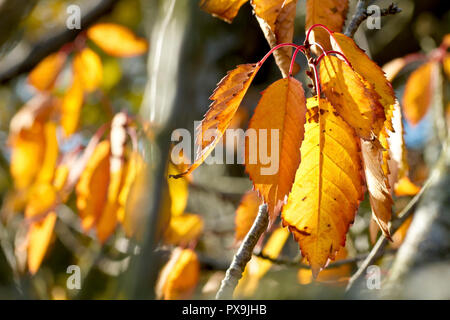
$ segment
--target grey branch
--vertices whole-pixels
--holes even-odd
[[[352,17],[346,29],[345,30],[344,34],[350,37],[354,37],[353,36],[362,22],[374,13],[368,13],[366,7],[366,1],[369,4],[374,1],[359,0],[357,4],[355,13]],[[396,4],[392,3],[389,7],[381,10],[380,15],[382,16],[393,15],[401,12],[402,11]]]
[[[242,275],[247,264],[251,259],[254,248],[262,234],[266,231],[268,224],[268,210],[266,204],[262,204],[259,208],[259,212],[250,230],[243,241],[234,257],[230,266],[226,272],[225,276],[217,293],[216,299],[230,299],[238,282]]]
[[[61,31],[54,33],[35,44],[28,54],[26,55],[24,59],[19,61],[5,70],[0,71],[0,84],[6,83],[17,76],[31,70],[43,59],[50,54],[60,49],[65,44],[75,39],[77,35],[87,27],[95,22],[102,16],[110,12],[118,1],[119,0],[102,0],[81,18],[81,29],[76,29],[70,30],[64,27]]]

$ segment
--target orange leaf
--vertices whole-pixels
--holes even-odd
[[[259,145],[251,145],[256,141],[249,141],[246,145],[246,171],[253,182],[254,186],[268,205],[271,223],[272,223],[280,211],[286,197],[289,193],[295,176],[295,172],[300,162],[300,147],[303,140],[306,108],[304,93],[301,83],[293,77],[289,77],[277,81],[268,87],[263,93],[249,124],[249,130],[254,130],[258,136]],[[258,159],[258,154],[261,155],[262,141],[264,132],[267,132],[267,150],[274,150],[279,153],[274,157],[271,153],[271,162],[267,166],[265,159]],[[275,129],[278,136],[273,136]]]
[[[146,40],[138,37],[129,29],[123,26],[111,23],[98,23],[88,29],[87,36],[106,53],[109,55],[117,57],[130,57],[140,55],[144,53],[148,50],[148,44]]]
[[[160,273],[156,289],[158,299],[170,300],[189,299],[192,295],[199,279],[200,267],[196,253],[190,249],[182,249],[178,247],[173,250],[173,251],[170,259]]]
[[[91,92],[97,89],[100,85],[102,81],[103,70],[102,63],[100,58],[94,51],[89,48],[85,48],[76,54],[73,63],[73,72],[80,77],[82,86],[86,91]]]
[[[406,236],[413,219],[413,214],[406,219],[393,235],[392,240],[393,238],[393,243],[391,243],[391,247],[395,248],[399,248],[403,242]]]
[[[361,140],[361,149],[366,182],[369,194],[369,198],[372,209],[372,215],[374,220],[375,220],[385,236],[390,240],[390,234],[388,224],[391,218],[392,205],[393,203],[390,193],[390,189],[388,180],[381,167],[382,161],[382,148],[377,140],[371,141],[367,141]]]
[[[417,194],[421,189],[421,188],[413,183],[408,177],[409,176],[403,176],[395,185],[395,195],[398,196],[413,196]]]
[[[40,62],[30,73],[28,79],[29,83],[37,89],[41,91],[46,91],[52,89],[56,80],[62,69],[67,58],[67,54],[63,52],[59,51],[49,55]]]
[[[188,244],[193,241],[199,238],[203,230],[203,221],[199,215],[193,214],[183,214],[178,216],[172,216],[170,220],[169,228],[165,231],[164,238],[166,243],[175,245]]]
[[[197,129],[196,143],[200,145],[201,150],[197,153],[195,162],[191,165],[189,169],[177,177],[188,174],[197,168],[206,158],[212,151],[223,135],[225,130],[229,127],[230,123],[259,68],[258,64],[243,64],[228,73],[218,84],[214,92],[210,98],[213,101],[202,122]]]
[[[253,0],[252,3],[260,26],[269,44],[272,48],[278,44],[292,42],[294,31],[294,23],[296,11],[297,0],[280,0],[276,1],[268,0]],[[292,47],[284,47],[276,50],[273,54],[278,65],[284,77],[288,76],[290,66],[292,51]]]
[[[82,81],[78,75],[74,74],[72,83],[70,88],[66,92],[63,98],[62,104],[61,117],[61,124],[63,128],[65,136],[67,137],[73,134],[77,129],[84,97],[84,93]]]
[[[322,24],[326,26],[332,31],[341,32],[345,21],[348,9],[348,0],[307,0],[306,5],[306,21],[305,30],[315,24]],[[327,51],[331,49],[328,32],[320,28],[316,28],[311,32],[310,40],[319,43]],[[321,53],[320,49],[313,45],[314,53]]]
[[[363,195],[363,181],[361,175],[361,170],[358,140],[353,131],[334,111],[330,103],[325,98],[318,101],[316,96],[307,100],[308,109],[305,127],[305,139],[302,144],[301,149],[302,160],[296,174],[293,186],[287,202],[282,211],[283,224],[287,225],[299,243],[303,256],[307,258],[311,266],[312,272],[315,278],[330,258],[333,260],[337,251],[345,245],[346,234],[350,225],[353,221],[361,199]]]
[[[49,244],[52,237],[53,231],[57,216],[55,212],[51,212],[41,221],[32,223],[29,230],[28,235],[28,243],[27,262],[29,271],[33,274],[35,274],[39,268],[47,250]]]
[[[76,186],[77,199],[76,203],[82,222],[82,226],[85,231],[93,227],[102,213],[106,202],[110,175],[109,161],[110,151],[110,145],[109,141],[102,141],[97,145],[93,154],[89,160]]]
[[[408,78],[403,96],[403,110],[406,120],[412,125],[416,125],[424,116],[427,112],[432,102],[433,88],[435,87],[433,76],[437,70],[438,65],[437,62],[431,61],[424,64],[414,71]]]
[[[234,18],[237,14],[241,6],[249,0],[201,0],[200,5],[201,9],[229,23],[231,23]]]
[[[259,207],[263,202],[261,200],[258,196],[258,192],[251,190],[244,194],[238,207],[236,210],[235,219],[235,240],[240,241],[244,239],[251,227],[258,213]]]
[[[186,207],[188,199],[188,183],[187,178],[183,177],[179,179],[173,179],[169,178],[167,182],[171,199],[172,204],[171,205],[171,216],[177,216],[182,215]],[[169,162],[168,167],[168,175],[177,175],[181,173],[180,171],[173,163]]]
[[[447,54],[444,58],[442,64],[443,62],[443,68],[446,75],[449,80],[450,80],[450,54]]]
[[[361,138],[368,139],[372,137],[371,131],[374,123],[378,116],[384,118],[384,111],[378,100],[379,97],[371,90],[366,88],[359,75],[352,70],[347,64],[335,56],[324,56],[320,63],[320,79],[324,94],[342,118],[352,127]],[[382,115],[378,112],[381,108]]]

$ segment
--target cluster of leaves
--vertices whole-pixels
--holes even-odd
[[[303,256],[309,263],[315,278],[331,259],[342,258],[347,233],[366,190],[371,204],[373,219],[386,237],[390,238],[389,225],[393,205],[392,195],[398,181],[408,181],[408,167],[403,137],[402,114],[391,85],[381,68],[366,55],[352,39],[339,32],[343,26],[348,6],[348,1],[307,1],[306,24],[306,39],[302,46],[289,43],[292,39],[294,23],[291,17],[295,12],[296,1],[274,1],[252,0],[252,4],[257,20],[271,32],[264,32],[272,50],[258,63],[240,65],[219,82],[211,98],[213,102],[198,129],[197,141],[201,147],[195,161],[184,174],[191,172],[200,165],[211,152],[230,124],[243,98],[256,74],[269,55],[279,49],[289,62],[285,63],[275,56],[284,77],[271,85],[264,91],[249,123],[249,128],[257,130],[266,129],[279,129],[279,171],[274,174],[260,174],[266,165],[258,160],[255,165],[248,161],[250,157],[256,158],[257,150],[246,143],[246,169],[260,198],[268,205],[271,226],[280,213],[283,225],[288,228],[298,242]],[[200,3],[203,9],[229,22],[234,18],[244,1],[223,1],[205,0]],[[307,57],[310,69],[307,73],[313,80],[314,88],[312,97],[306,99],[302,84],[292,76],[295,56],[300,51]],[[406,189],[406,194],[414,194],[418,190],[411,182]],[[277,243],[278,248],[268,251],[275,255],[280,252],[283,244]],[[239,226],[249,226],[250,222],[239,217]],[[214,139],[208,139],[204,133],[214,129]],[[238,228],[239,239],[246,232]],[[267,144],[274,143],[268,135]],[[285,51],[294,49],[294,54]]]

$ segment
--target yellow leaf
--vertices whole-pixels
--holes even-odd
[[[315,97],[308,99],[307,104],[308,108],[307,119],[305,126],[305,139],[301,147],[302,160],[296,173],[294,185],[282,213],[283,224],[287,225],[299,243],[303,256],[307,258],[311,266],[313,275],[316,277],[321,269],[326,265],[328,259],[334,259],[336,253],[345,243],[346,234],[350,225],[353,221],[360,201],[363,197],[363,181],[361,175],[361,170],[358,142],[353,130],[336,114],[327,100],[321,98],[319,103]]]
[[[165,231],[164,238],[166,243],[175,245],[188,244],[192,241],[198,239],[201,234],[203,230],[203,221],[199,215],[193,214],[183,214],[179,216],[172,216],[170,220],[169,228]]]
[[[325,269],[319,274],[315,280],[324,284],[342,286],[346,284],[351,274],[352,269],[350,264],[345,264],[335,268],[329,268]],[[310,284],[313,280],[312,273],[310,269],[300,268],[297,275],[298,282],[303,285]],[[344,246],[338,252],[336,255],[336,261],[346,259],[348,254]]]
[[[85,231],[92,228],[100,216],[104,208],[106,202],[109,182],[110,176],[109,178],[110,171],[109,167],[110,145],[109,141],[101,141],[96,147],[92,156],[87,163],[85,168],[76,186],[76,191],[77,199],[76,203],[82,222],[82,226]]]
[[[389,182],[381,167],[382,161],[382,148],[377,140],[371,141],[367,141],[361,140],[361,149],[364,169],[367,187],[369,194],[369,198],[372,209],[372,218],[375,220],[385,236],[390,240],[390,234],[388,224],[391,218],[392,205],[393,203],[390,192]]]
[[[305,30],[308,30],[313,24],[322,24],[326,26],[332,31],[341,32],[345,21],[348,9],[348,0],[307,0],[306,5],[306,21]],[[316,28],[312,32],[309,40],[319,43],[326,51],[331,49],[328,32],[320,28]],[[318,54],[321,50],[315,46],[313,48],[314,52]]]
[[[283,0],[252,0],[251,2],[254,9],[256,16],[264,20],[268,25],[273,32],[275,29],[275,24],[285,1]]]
[[[36,178],[36,183],[51,183],[53,179],[59,152],[56,129],[56,124],[50,121],[44,124],[44,131],[45,147],[43,159],[40,170]]]
[[[28,243],[27,262],[29,271],[33,274],[35,274],[39,268],[47,250],[49,244],[52,237],[54,227],[56,220],[56,212],[51,212],[41,221],[35,222],[31,224],[28,235]]]
[[[55,206],[57,199],[57,194],[55,189],[52,184],[44,183],[33,186],[28,197],[28,202],[25,211],[25,215],[27,218],[34,217],[45,214]]]
[[[168,182],[167,180],[170,195],[172,204],[171,207],[171,212],[172,216],[177,216],[182,215],[186,207],[188,198],[188,183],[187,178],[183,177],[179,179],[168,178]],[[181,173],[178,169],[173,163],[169,162],[168,167],[168,175],[177,175]]]
[[[258,192],[251,190],[244,194],[238,207],[236,210],[235,219],[235,240],[240,241],[244,239],[251,227],[258,213],[259,207],[263,202],[261,200],[258,196]]]
[[[259,257],[253,257],[247,265],[244,271],[243,276],[240,280],[234,292],[234,297],[251,297],[256,291],[260,279],[268,272],[272,265],[270,260]],[[278,228],[273,232],[262,250],[263,255],[275,260],[280,254],[289,236],[289,232],[287,228]]]
[[[102,77],[103,73],[102,63],[100,58],[94,51],[89,48],[85,48],[76,54],[73,63],[73,72],[78,75],[81,80],[82,86],[86,91],[91,92],[97,89],[100,85],[102,81]]]
[[[449,80],[450,80],[450,54],[447,54],[444,58],[442,64],[443,62],[443,68],[446,75]]]
[[[398,196],[413,196],[417,194],[421,189],[421,188],[413,183],[408,177],[409,176],[403,176],[395,185],[395,195]]]
[[[73,79],[72,85],[66,92],[63,98],[61,114],[61,124],[63,128],[65,136],[67,137],[74,133],[77,129],[83,103],[84,93],[82,81],[77,74],[74,74]]]
[[[255,130],[259,143],[249,140],[246,144],[246,171],[253,182],[255,188],[268,205],[270,216],[272,223],[283,206],[285,198],[289,193],[295,176],[295,172],[300,162],[300,147],[303,140],[306,108],[304,93],[301,83],[293,77],[277,80],[264,91],[249,124],[249,130]],[[266,148],[262,143],[262,139],[266,140],[267,148],[264,153],[274,150],[279,154],[271,154],[271,161],[268,165],[266,159],[261,159],[262,149]],[[261,135],[267,131],[266,139]]]
[[[430,106],[431,105],[434,85],[434,81],[433,76],[436,71],[438,66],[437,62],[431,61],[424,64],[414,71],[409,77],[406,84],[403,96],[403,110],[406,120],[412,125],[416,125],[424,116],[427,112]]]
[[[40,62],[30,73],[28,79],[29,83],[34,86],[37,90],[44,91],[51,90],[53,87],[57,78],[61,71],[67,58],[67,54],[63,52],[59,51],[49,55]]]
[[[384,110],[378,100],[379,97],[374,95],[373,91],[366,88],[359,75],[352,70],[347,64],[335,56],[324,56],[320,63],[320,79],[324,94],[342,118],[352,127],[361,138],[370,139],[372,135],[371,133],[375,120],[380,117],[384,118]],[[381,108],[382,115],[378,112]],[[385,119],[381,119],[381,124]]]
[[[88,29],[87,36],[106,53],[109,55],[119,57],[130,57],[140,55],[144,53],[148,50],[148,44],[146,40],[138,37],[129,29],[123,26],[111,23],[98,23]]]
[[[216,88],[210,99],[213,101],[202,122],[197,129],[197,134],[196,141],[199,145],[201,149],[196,156],[195,162],[191,165],[187,171],[175,177],[179,177],[188,174],[197,168],[206,158],[212,151],[223,135],[224,131],[228,128],[244,96],[259,68],[258,64],[243,64],[231,71],[218,83]]]
[[[201,0],[200,5],[201,9],[229,23],[231,23],[234,18],[237,14],[241,6],[249,0]]]
[[[161,271],[159,277],[156,288],[158,299],[171,300],[189,299],[192,295],[199,280],[200,266],[196,253],[190,249],[182,249],[178,247],[173,251],[170,259]]]

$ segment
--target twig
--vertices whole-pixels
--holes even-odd
[[[344,33],[346,35],[350,37],[354,37],[353,36],[362,22],[374,13],[368,13],[366,9],[366,4],[367,0],[359,0],[357,4],[355,13],[352,17]],[[380,16],[394,15],[403,11],[399,8],[393,2],[390,6],[380,11]],[[369,4],[374,1],[369,1],[368,5]]]
[[[388,239],[384,236],[380,236],[380,237],[374,246],[369,254],[357,270],[350,279],[347,286],[346,291],[349,291],[362,277],[366,270],[370,265],[374,264],[377,259],[382,256],[384,249],[388,243]],[[413,212],[414,207],[416,206],[421,197],[424,193],[429,187],[437,174],[437,170],[433,170],[433,171],[423,186],[419,193],[416,194],[402,210],[397,216],[399,217],[392,222],[392,227],[391,233],[394,234],[403,223]],[[444,161],[442,156],[438,162]]]
[[[52,32],[52,34],[34,45],[30,52],[26,55],[24,59],[13,65],[0,73],[0,84],[6,83],[17,76],[33,69],[40,61],[53,52],[57,51],[65,44],[75,39],[77,35],[90,25],[96,21],[102,16],[110,12],[118,1],[119,0],[102,0],[81,18],[81,29],[74,29],[72,30],[68,29],[64,26],[63,30],[56,33]]]
[[[226,272],[225,277],[222,281],[220,288],[217,292],[216,299],[227,299],[232,298],[233,291],[242,275],[247,264],[251,259],[254,248],[260,237],[267,228],[268,224],[268,210],[266,204],[262,204],[259,208],[259,212],[250,230],[241,244],[230,265],[230,266]]]

